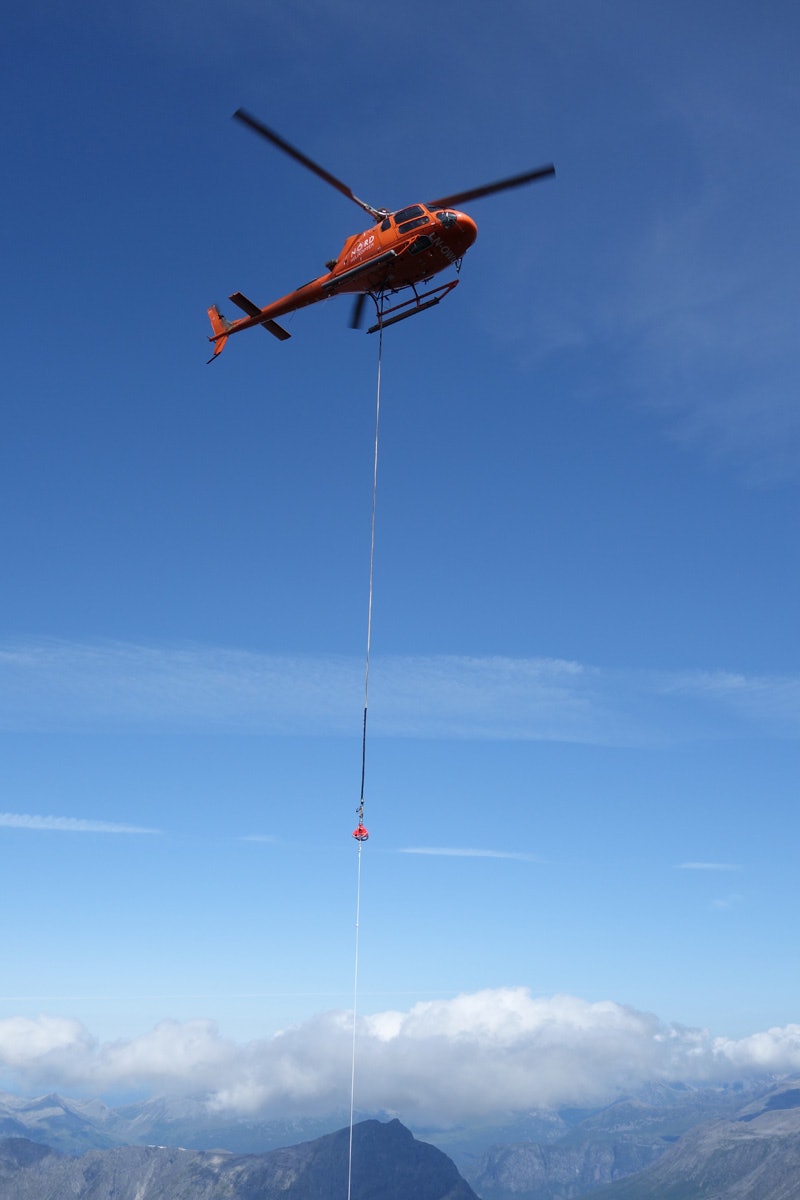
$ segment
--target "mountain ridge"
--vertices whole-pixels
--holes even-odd
[[[661,1192],[675,1180],[691,1199],[705,1195],[685,1190],[701,1168],[733,1188],[735,1181],[719,1169],[719,1146],[723,1143],[743,1177],[759,1169],[759,1155],[770,1158],[773,1179],[779,1180],[781,1161],[793,1162],[794,1139],[800,1138],[800,1079],[764,1077],[711,1086],[660,1082],[595,1109],[510,1113],[450,1128],[405,1131],[451,1158],[467,1184],[485,1200],[634,1200],[662,1200]],[[331,1128],[348,1122],[345,1114],[308,1118],[286,1116],[277,1121],[218,1113],[201,1097],[176,1099],[158,1098],[113,1109],[99,1100],[70,1100],[53,1093],[30,1099],[0,1093],[0,1137],[25,1139],[59,1155],[73,1158],[127,1147],[151,1150],[182,1147],[182,1151],[211,1155],[215,1162],[196,1157],[193,1169],[216,1169],[222,1164],[284,1149],[291,1154],[330,1135]],[[379,1126],[405,1129],[392,1115],[380,1114]],[[7,1171],[22,1169],[7,1146]],[[41,1156],[42,1172],[57,1170]],[[25,1153],[33,1163],[37,1152],[27,1149]]]
[[[753,1200],[800,1200],[800,1091],[795,1081],[777,1087],[770,1093],[743,1107],[733,1119],[712,1121],[689,1130],[650,1166],[636,1175],[591,1194],[591,1200]]]
[[[371,1119],[353,1126],[352,1180],[348,1180],[350,1127],[308,1142],[258,1155],[243,1155],[172,1147],[122,1146],[104,1150],[91,1150],[77,1158],[24,1138],[0,1139],[0,1200],[51,1200],[53,1196],[72,1197],[76,1200],[222,1200],[328,1200],[333,1190],[357,1200],[406,1200],[410,1194],[417,1200],[478,1200],[473,1191],[459,1173],[454,1163],[436,1147],[417,1140],[397,1119],[384,1124]]]

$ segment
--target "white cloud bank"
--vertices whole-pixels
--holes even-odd
[[[611,745],[650,744],[708,737],[761,736],[800,738],[800,678],[789,676],[753,676],[721,671],[618,671],[560,659],[451,656],[375,657],[372,667],[371,734],[396,737],[542,740]],[[217,647],[178,647],[112,643],[37,642],[0,644],[0,730],[194,732],[324,735],[350,734],[360,723],[363,701],[363,663],[355,657],[271,655]]]
[[[772,1029],[737,1040],[712,1036],[709,1032],[665,1024],[657,1017],[611,1001],[595,1003],[571,996],[535,997],[525,988],[502,988],[461,995],[454,999],[419,1003],[405,1011],[388,1011],[359,1018],[357,1049],[357,1104],[360,1110],[390,1111],[411,1122],[443,1123],[546,1106],[597,1104],[652,1081],[710,1082],[763,1073],[785,1074],[800,1071],[800,1024]],[[18,1087],[53,1087],[105,1094],[140,1091],[206,1095],[212,1109],[243,1113],[317,1113],[348,1108],[353,1019],[347,1012],[328,1012],[262,1041],[238,1044],[222,1037],[212,1021],[164,1022],[141,1037],[99,1044],[78,1021],[54,1017],[0,1019],[0,1075]]]

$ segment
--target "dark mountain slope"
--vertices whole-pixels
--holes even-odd
[[[259,1155],[242,1156],[158,1147],[120,1147],[105,1151],[92,1151],[77,1159],[21,1139],[0,1140],[0,1200],[51,1200],[55,1197],[77,1200],[324,1200],[347,1196],[348,1128],[317,1140]],[[477,1200],[448,1157],[431,1145],[417,1141],[397,1120],[384,1124],[371,1120],[354,1127],[351,1200]]]
[[[579,1197],[594,1196],[597,1189],[643,1171],[661,1157],[684,1134],[696,1126],[738,1115],[745,1103],[769,1091],[764,1083],[752,1087],[743,1085],[694,1088],[677,1084],[653,1084],[636,1096],[623,1098],[597,1111],[584,1115],[555,1139],[544,1142],[535,1137],[489,1147],[477,1160],[462,1164],[462,1172],[483,1200],[575,1200]]]
[[[692,1129],[647,1169],[610,1187],[590,1193],[590,1200],[800,1200],[800,1092],[796,1084],[778,1089],[742,1110],[736,1120],[718,1121]]]

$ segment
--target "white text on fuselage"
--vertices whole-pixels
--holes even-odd
[[[368,234],[360,238],[347,254],[346,262],[352,264],[374,249],[377,240],[375,234]],[[458,260],[458,256],[446,242],[434,232],[428,234],[432,243],[451,265]]]
[[[347,257],[347,262],[353,262],[362,257],[366,253],[372,250],[376,242],[376,238],[374,234],[369,234],[361,238],[350,250]]]
[[[457,261],[458,255],[435,233],[430,236],[433,244],[446,258],[450,265]]]

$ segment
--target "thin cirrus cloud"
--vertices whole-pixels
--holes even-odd
[[[710,861],[687,861],[676,865],[676,869],[682,870],[693,871],[723,872],[736,871],[740,870],[739,864]]]
[[[399,853],[414,855],[422,855],[465,858],[478,858],[503,859],[530,862],[541,862],[536,856],[530,854],[488,849],[440,847],[409,847],[400,849]]]
[[[601,745],[656,745],[748,734],[797,739],[800,735],[800,677],[752,675],[703,669],[679,672],[616,670],[561,659],[411,655],[374,659],[371,732],[378,736],[491,740],[539,740]],[[0,645],[0,730],[59,731],[223,732],[281,735],[348,735],[360,719],[363,694],[363,665],[357,657],[265,654],[222,647],[141,645],[130,643],[83,643],[41,640]]]
[[[22,829],[33,831],[51,831],[73,833],[96,833],[122,835],[154,835],[160,831],[154,829],[118,823],[70,817],[3,812],[0,815],[0,827]]]

